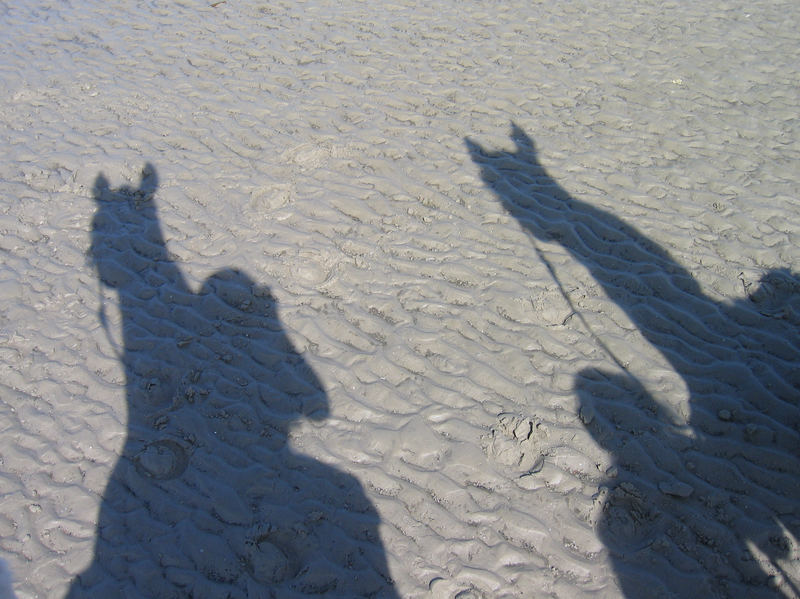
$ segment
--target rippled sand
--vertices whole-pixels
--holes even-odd
[[[225,2],[30,2],[2,5],[0,142],[0,555],[12,573],[16,597],[556,597],[800,597],[800,100],[800,7],[796,3],[440,2]]]

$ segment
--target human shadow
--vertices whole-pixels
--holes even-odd
[[[125,371],[128,429],[122,453],[108,483],[100,509],[93,563],[73,581],[68,597],[183,598],[395,597],[378,531],[379,518],[356,478],[292,450],[289,440],[293,422],[304,416],[320,423],[328,413],[328,402],[317,377],[283,332],[270,291],[236,269],[224,269],[210,276],[196,293],[190,288],[166,245],[153,198],[159,181],[154,168],[149,164],[143,169],[140,187],[111,189],[103,174],[96,178],[90,256],[102,285],[115,290],[122,321],[113,326],[104,308],[99,315],[111,343],[121,336],[117,350]]]
[[[616,461],[607,486],[598,493],[604,505],[596,530],[607,547],[622,589],[626,597],[798,597],[798,561],[800,524],[800,277],[786,268],[768,272],[746,298],[728,304],[708,297],[689,273],[660,246],[616,216],[569,195],[538,161],[533,141],[517,125],[511,125],[515,151],[487,151],[469,138],[465,142],[487,185],[495,192],[507,211],[538,241],[559,242],[592,276],[684,380],[690,395],[689,423],[681,423],[642,384],[593,332],[597,341],[615,361],[619,369],[585,369],[576,376],[575,386],[588,430]],[[581,317],[569,294],[562,289],[564,297]],[[793,572],[786,572],[785,563],[793,561]]]

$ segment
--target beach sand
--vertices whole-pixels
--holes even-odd
[[[16,597],[331,597],[488,598],[800,597],[800,4],[785,2],[362,2],[124,1],[118,3],[43,1],[1,5],[0,209],[0,556],[9,569]]]

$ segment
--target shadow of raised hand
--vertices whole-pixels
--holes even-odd
[[[75,579],[68,597],[226,598],[241,597],[395,597],[378,532],[379,518],[356,478],[292,450],[289,441],[290,428],[301,416],[322,422],[328,413],[328,401],[314,372],[284,333],[271,292],[236,269],[224,269],[210,276],[196,293],[190,288],[167,249],[152,196],[158,185],[154,167],[146,165],[140,186],[111,189],[101,174],[94,187],[95,209],[89,254],[102,284],[116,291],[121,319],[119,357],[124,367],[127,404],[127,432],[124,447],[102,498],[93,563]],[[113,342],[114,336],[104,310],[100,319]]]
[[[613,490],[601,490],[606,505],[596,530],[607,546],[621,586],[626,597],[786,597],[799,595],[800,517],[800,276],[785,269],[768,272],[748,298],[727,305],[707,297],[690,274],[657,244],[620,218],[571,196],[550,177],[538,161],[533,141],[515,124],[511,136],[517,148],[511,152],[490,152],[467,138],[466,145],[483,178],[509,212],[537,240],[558,242],[591,273],[609,298],[618,305],[686,383],[691,398],[688,427],[675,426],[659,403],[621,363],[618,371],[587,369],[576,375],[575,388],[588,413],[597,414],[588,427],[597,442],[613,455],[619,471]]]

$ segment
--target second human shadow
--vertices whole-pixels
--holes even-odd
[[[515,124],[511,128],[515,151],[489,151],[467,138],[467,147],[483,178],[505,207],[536,240],[560,243],[572,257],[588,269],[608,297],[618,305],[686,383],[690,397],[689,427],[676,426],[652,395],[627,369],[587,369],[577,374],[574,386],[584,410],[597,416],[587,425],[595,440],[612,455],[620,474],[600,491],[605,505],[596,531],[606,545],[623,593],[629,598],[676,597],[798,597],[796,566],[788,571],[785,565],[797,559],[800,521],[800,277],[786,268],[768,272],[747,298],[724,304],[705,295],[696,281],[668,252],[617,216],[573,197],[551,178],[538,160],[533,140]]]
[[[94,189],[95,208],[90,253],[102,286],[115,290],[119,320],[109,323],[111,310],[101,310],[100,319],[125,368],[128,428],[122,453],[105,490],[99,515],[93,563],[74,580],[68,597],[195,598],[395,597],[378,531],[379,518],[356,478],[292,450],[290,442],[291,425],[303,416],[321,422],[328,413],[328,401],[315,374],[284,333],[270,291],[236,269],[224,269],[210,276],[196,293],[190,288],[167,248],[153,198],[158,182],[154,167],[146,165],[139,188],[111,188],[103,175],[98,176]]]

